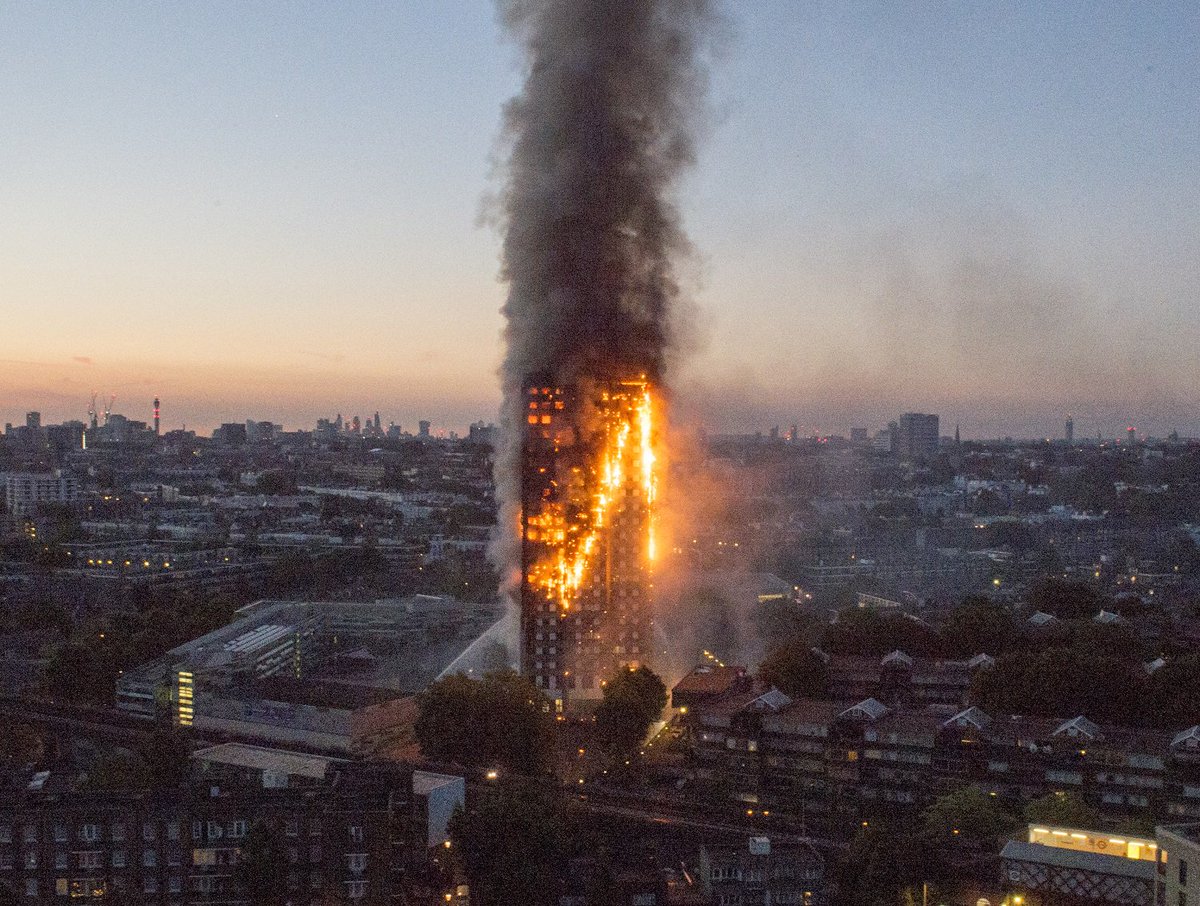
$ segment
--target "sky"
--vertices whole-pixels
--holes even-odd
[[[799,424],[804,432],[876,428],[905,411],[933,411],[969,436],[1057,436],[1069,411],[1081,436],[1139,430],[1200,436],[1200,127],[1194,95],[1200,80],[1200,4],[1010,3],[999,4],[729,0],[716,46],[700,158],[677,198],[696,253],[679,265],[694,314],[674,380],[679,417],[721,431]],[[410,429],[420,417],[450,431],[496,417],[504,287],[497,278],[500,238],[487,219],[487,195],[496,191],[501,105],[520,89],[520,61],[486,0],[355,2],[76,3],[9,0],[0,12],[0,420],[83,418],[93,390],[131,418],[149,418],[151,398],[162,397],[164,428],[199,428],[256,417],[303,428],[324,417],[374,414]]]

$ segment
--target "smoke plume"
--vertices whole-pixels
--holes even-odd
[[[522,386],[534,375],[560,385],[580,385],[642,374],[661,386],[676,336],[674,318],[679,292],[673,264],[688,247],[672,195],[680,174],[693,162],[697,119],[706,82],[705,51],[714,20],[710,0],[499,0],[500,20],[524,52],[525,78],[522,91],[505,109],[508,158],[499,203],[504,239],[502,273],[510,288],[505,306],[507,354],[502,369],[503,392],[502,432],[496,470],[501,532],[493,556],[511,581],[519,563],[515,530],[519,516],[518,466],[523,422]]]

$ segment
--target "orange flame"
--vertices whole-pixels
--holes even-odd
[[[595,487],[591,494],[591,507],[570,525],[562,508],[549,507],[526,518],[529,540],[538,540],[553,550],[551,556],[532,566],[528,581],[543,589],[547,600],[555,600],[563,610],[568,610],[588,582],[604,541],[604,531],[612,522],[624,496],[627,500],[631,492],[641,497],[640,506],[645,508],[645,556],[647,566],[655,558],[654,505],[658,487],[657,466],[659,459],[655,449],[654,399],[649,384],[643,379],[622,384],[622,391],[604,397],[605,443],[591,472]]]

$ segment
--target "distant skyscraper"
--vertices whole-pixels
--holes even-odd
[[[893,449],[901,455],[914,458],[935,455],[938,449],[939,439],[939,417],[935,414],[905,413],[900,418],[897,424],[896,442]]]
[[[1134,445],[1137,441],[1137,429],[1133,426],[1129,426],[1127,429],[1127,442]]]
[[[427,420],[421,420],[418,422],[419,428],[419,437],[427,438],[430,437],[430,432],[431,422]]]
[[[153,428],[156,436],[160,435],[160,401],[158,397],[155,397],[153,401]]]
[[[36,411],[29,411],[26,416],[26,427],[32,429],[41,429],[41,413]]]
[[[1074,424],[1072,415],[1068,414],[1065,423],[1064,434],[1067,444],[1072,444],[1074,437]]]

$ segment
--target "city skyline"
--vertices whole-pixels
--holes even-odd
[[[1058,436],[1066,412],[1074,413],[1079,437],[1119,435],[1129,423],[1149,434],[1200,434],[1192,352],[1199,337],[1195,122],[1190,113],[1199,17],[1195,9],[1012,5],[1001,10],[930,11],[911,6],[805,10],[788,3],[732,4],[726,49],[715,68],[708,138],[680,199],[698,257],[684,269],[700,326],[675,380],[682,414],[715,430],[752,430],[801,422],[831,433],[881,426],[905,410],[937,412],[967,436]],[[117,410],[145,419],[155,394],[164,398],[164,430],[257,418],[303,427],[363,399],[405,425],[427,416],[453,430],[496,416],[501,349],[497,235],[483,224],[502,104],[519,86],[515,49],[501,42],[490,5],[409,4],[399,8],[14,8],[0,46],[14,64],[5,74],[4,211],[0,218],[0,290],[11,318],[0,362],[0,418],[19,424],[29,408],[51,421],[83,417],[92,391],[118,394]]]

